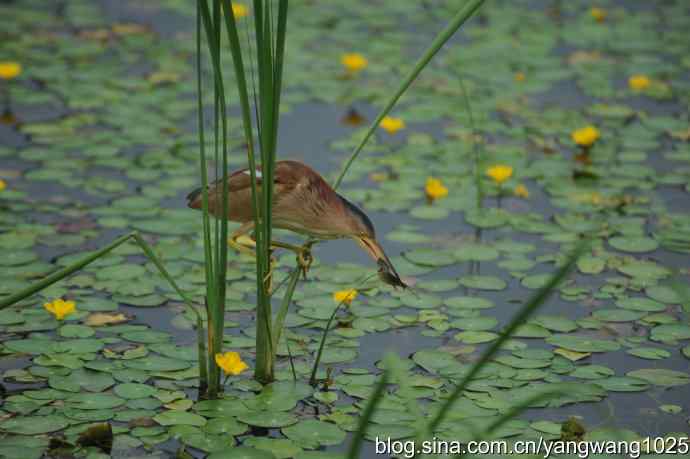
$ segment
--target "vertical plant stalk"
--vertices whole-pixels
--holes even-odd
[[[289,306],[297,284],[299,280],[299,277],[301,270],[299,266],[294,268],[289,277],[289,282],[280,307],[272,328],[273,331],[272,336],[273,341],[272,342],[273,360],[275,361],[281,337],[285,319],[289,310]]]
[[[255,378],[265,384],[273,380],[275,351],[271,319],[272,315],[270,283],[271,277],[271,258],[273,186],[275,168],[279,114],[288,6],[287,0],[279,0],[275,30],[273,20],[272,2],[264,0],[253,0],[254,34],[256,49],[256,60],[258,93],[254,94],[261,174],[257,181],[257,164],[256,164],[250,101],[244,63],[236,21],[232,12],[232,2],[222,2],[225,24],[232,56],[236,83],[239,94],[244,131],[248,147],[249,172],[251,177],[256,241],[257,303],[257,326]]]
[[[195,314],[198,336],[202,337],[204,332],[203,319],[190,297],[180,288],[147,242],[141,236],[138,232],[134,231],[116,239],[110,244],[74,263],[47,276],[43,279],[12,295],[0,299],[0,310],[1,310],[27,298],[67,277],[106,255],[113,250],[131,239],[141,248],[147,258],[152,262],[182,300],[189,311]],[[200,377],[200,387],[205,387],[207,383],[207,375],[204,363],[206,359],[205,350],[202,340],[198,350],[198,354]]]
[[[527,303],[513,318],[496,341],[484,352],[479,360],[455,388],[437,413],[427,425],[425,434],[433,433],[445,417],[448,411],[473,379],[500,349],[503,344],[509,339],[518,327],[524,323],[529,316],[547,300],[553,291],[569,274],[582,254],[589,245],[589,241],[581,241],[566,262],[549,280],[546,285],[537,291]]]
[[[346,457],[348,459],[355,459],[359,457],[359,453],[370,421],[375,411],[375,409],[383,396],[390,377],[390,373],[388,369],[386,369],[374,389],[360,418],[357,429],[356,429]]]
[[[463,98],[469,118],[472,134],[472,143],[474,159],[474,174],[476,198],[476,207],[479,212],[483,207],[483,197],[482,176],[480,166],[480,154],[478,140],[477,138],[479,134],[475,122],[470,102],[468,93],[461,76],[459,74],[458,79],[459,85],[463,94]]]
[[[317,371],[328,334],[331,329],[331,325],[337,313],[340,309],[344,303],[343,299],[334,309],[327,323],[323,333],[321,339],[314,362],[309,381],[310,386],[316,386],[317,382],[316,377]]]
[[[377,117],[371,125],[365,135],[352,154],[335,182],[333,188],[337,189],[356,158],[357,158],[364,146],[373,134],[383,118],[391,111],[393,107],[422,71],[443,46],[454,34],[473,14],[484,2],[484,0],[468,0],[465,4],[451,20],[445,28],[438,34],[429,47],[419,59],[393,95],[388,101]]]
[[[336,305],[327,323],[323,333],[321,339],[313,365],[310,377],[309,384],[313,386],[317,385],[316,376],[322,355],[322,354],[328,334],[331,329],[331,325],[337,313],[345,302],[345,298]],[[355,283],[356,286],[363,284],[373,277],[378,275],[375,273],[365,277],[359,282]]]
[[[210,234],[210,224],[208,194],[208,183],[207,164],[205,148],[205,137],[203,103],[202,68],[201,37],[201,4],[197,1],[196,24],[196,42],[197,98],[198,130],[200,154],[200,170],[202,189],[202,230],[204,246],[204,264],[206,287],[205,305],[207,316],[210,322],[211,312],[209,303],[215,304],[215,299],[213,255]],[[199,393],[206,397],[209,388],[209,373],[215,378],[218,371],[211,361],[212,354],[209,341],[209,357],[207,361],[199,362],[200,368],[203,368],[206,375],[204,383],[200,384]],[[197,337],[199,349],[203,347],[205,355],[207,337],[201,330]]]
[[[216,176],[218,180],[218,163],[221,163],[222,174],[220,178],[222,184],[221,199],[221,215],[215,220],[213,242],[210,237],[210,226],[208,238],[204,236],[207,290],[208,332],[208,358],[209,380],[208,397],[216,398],[220,388],[220,371],[215,361],[215,355],[222,352],[224,321],[227,262],[228,171],[227,150],[227,110],[221,63],[221,7],[220,0],[213,0],[213,16],[211,12],[207,0],[197,0],[199,18],[196,23],[203,25],[212,64],[214,86],[214,135]],[[200,145],[202,184],[202,208],[204,219],[208,219],[208,187],[203,183],[206,164],[203,131],[200,126]],[[200,107],[203,94],[200,90],[198,97]],[[200,121],[203,126],[203,115],[199,114]],[[221,143],[221,152],[217,152]],[[196,38],[200,43],[200,35]],[[200,44],[197,47],[200,52]]]

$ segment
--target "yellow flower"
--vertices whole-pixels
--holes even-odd
[[[526,186],[522,185],[524,184],[521,184],[517,185],[513,193],[517,196],[525,199],[529,197],[529,191]]]
[[[6,183],[4,180],[0,179],[0,191],[4,191],[2,190],[6,189],[7,184]]]
[[[8,80],[13,79],[20,75],[22,71],[22,67],[20,63],[12,61],[0,61],[0,79]]]
[[[590,11],[590,15],[598,22],[602,22],[606,19],[607,15],[607,11],[601,8],[597,7],[593,7]]]
[[[572,140],[578,145],[584,147],[590,147],[599,139],[600,135],[599,130],[595,127],[590,125],[583,128],[573,131],[571,135]]]
[[[380,127],[387,131],[388,133],[393,134],[400,130],[405,128],[405,122],[401,118],[397,118],[388,116],[385,116],[380,123]]]
[[[353,289],[348,289],[350,290],[345,290],[337,291],[333,293],[333,300],[337,303],[344,303],[349,305],[356,298],[358,294],[357,290]]]
[[[496,182],[500,185],[511,177],[513,173],[513,169],[511,166],[499,164],[491,167],[486,170],[486,174]]]
[[[524,81],[526,77],[524,73],[525,72],[518,71],[520,72],[516,72],[514,76],[514,80],[517,82],[522,82]]]
[[[242,3],[231,2],[232,9],[233,15],[235,19],[240,19],[244,17],[248,16],[249,12],[247,6]]]
[[[426,182],[425,191],[428,198],[432,199],[437,199],[445,197],[448,195],[448,190],[443,184],[440,179],[429,177]]]
[[[74,301],[65,301],[60,298],[50,302],[44,304],[44,308],[48,311],[54,315],[57,320],[63,320],[66,316],[75,312],[75,305]]]
[[[367,67],[368,61],[362,54],[356,53],[347,53],[342,55],[341,60],[342,65],[350,72],[355,73],[360,71]]]
[[[632,90],[637,91],[642,91],[648,88],[652,82],[646,75],[638,74],[630,77],[628,81],[628,85]]]
[[[249,367],[245,362],[241,360],[239,353],[235,352],[227,352],[223,354],[219,353],[215,355],[215,360],[218,366],[223,370],[226,375],[237,375],[241,373]]]

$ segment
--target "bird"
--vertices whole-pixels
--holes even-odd
[[[319,173],[304,163],[293,160],[282,160],[275,163],[273,182],[272,224],[274,228],[284,229],[319,240],[348,238],[354,240],[377,264],[379,277],[386,284],[404,289],[408,287],[399,275],[376,237],[376,231],[370,218],[357,206],[335,191]],[[243,250],[237,239],[253,231],[254,227],[250,168],[246,168],[230,173],[227,178],[228,200],[227,220],[241,223],[240,227],[229,236],[229,243],[239,250]],[[208,185],[208,212],[217,218],[222,218],[222,178]],[[202,209],[202,188],[198,188],[187,195],[188,208]],[[260,192],[262,181],[261,169],[256,167],[257,192]],[[277,247],[289,248],[299,253],[299,248],[276,241],[271,244]]]

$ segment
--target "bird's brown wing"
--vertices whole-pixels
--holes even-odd
[[[251,176],[248,168],[232,172],[228,178],[229,208],[228,216],[230,220],[243,222],[253,218],[251,195]],[[278,199],[291,190],[294,185],[294,178],[287,161],[281,161],[276,163],[274,178],[274,194]],[[209,183],[209,211],[216,216],[221,216],[220,205],[222,198],[222,179]],[[202,209],[202,188],[198,188],[187,196],[188,207],[196,209]],[[256,170],[257,192],[261,192],[262,179],[260,169]]]

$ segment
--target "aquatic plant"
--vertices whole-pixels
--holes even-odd
[[[273,194],[273,176],[276,158],[278,125],[288,7],[288,0],[279,0],[275,8],[272,1],[254,0],[253,5],[253,34],[255,55],[249,49],[249,62],[255,63],[256,71],[247,78],[246,60],[240,42],[237,20],[244,18],[247,12],[230,2],[198,0],[196,45],[197,63],[197,96],[200,174],[202,187],[202,217],[206,287],[204,302],[208,319],[207,329],[194,303],[177,285],[142,237],[136,232],[123,236],[99,251],[49,276],[16,294],[5,297],[0,301],[0,308],[16,303],[88,265],[130,239],[135,241],[173,287],[196,318],[199,357],[200,393],[211,398],[217,397],[221,390],[221,376],[215,356],[222,353],[225,303],[228,239],[227,209],[228,205],[228,115],[226,89],[222,63],[222,38],[224,29],[232,59],[236,88],[239,95],[244,138],[247,146],[247,160],[250,172],[256,241],[257,325],[255,379],[266,384],[273,380],[274,362],[280,331],[298,279],[299,270],[294,270],[275,322],[272,321],[271,292],[272,267],[270,258],[272,237],[271,213]],[[435,55],[458,29],[482,4],[484,0],[469,0],[454,16],[418,60],[380,112],[348,160],[334,184],[336,189],[377,127],[383,124],[391,133],[404,127],[404,121],[388,116],[394,105]],[[222,182],[221,213],[218,219],[211,222],[208,201],[209,175],[203,97],[204,87],[202,69],[202,37],[205,38],[212,69],[213,107],[213,144],[214,179]],[[328,326],[315,360],[311,380],[315,378],[327,332]],[[264,180],[260,194],[257,185],[257,170]],[[340,303],[331,316],[332,322]],[[305,248],[315,242],[306,241]]]

